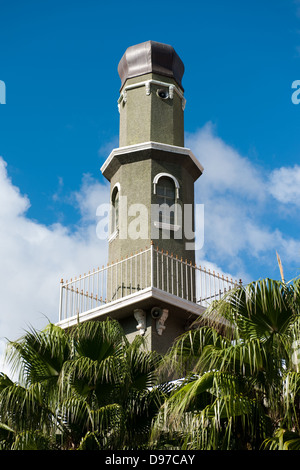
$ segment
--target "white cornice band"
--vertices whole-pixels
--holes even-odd
[[[182,92],[173,84],[166,82],[151,79],[151,80],[144,81],[129,85],[125,86],[122,91],[118,100],[118,108],[120,112],[120,104],[123,100],[126,104],[127,98],[127,91],[136,88],[140,87],[145,86],[146,90],[146,95],[150,95],[151,91],[151,84],[153,84],[166,87],[169,89],[169,98],[173,100],[174,94],[174,90],[182,100],[182,110],[184,110],[186,105],[186,100]]]
[[[151,142],[146,142],[117,148],[112,150],[112,151],[100,169],[102,173],[107,169],[114,157],[120,155],[128,153],[137,152],[143,150],[147,150],[149,149],[166,151],[188,156],[193,162],[197,166],[201,173],[205,170],[190,149],[183,147],[176,146],[168,144],[161,143],[155,142],[149,141]]]

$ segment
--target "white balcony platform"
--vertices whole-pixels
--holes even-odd
[[[238,285],[239,283],[200,266],[194,265],[163,252],[152,246],[116,263],[111,264],[65,282],[62,280],[60,286],[60,300],[58,325],[63,328],[68,328],[80,322],[111,317],[120,320],[138,308],[146,310],[157,304],[163,305],[175,314],[179,314],[187,319],[200,316],[211,302],[222,297],[224,293]]]
[[[200,305],[185,299],[179,298],[176,296],[151,286],[138,292],[116,300],[107,303],[95,308],[85,311],[80,314],[59,321],[57,325],[63,328],[68,328],[76,325],[79,321],[81,322],[98,319],[103,319],[110,317],[120,320],[133,312],[133,309],[140,308],[144,310],[150,309],[153,305],[162,304],[170,309],[174,313],[180,312],[181,315],[185,317],[186,320],[199,316],[204,312],[206,308]]]

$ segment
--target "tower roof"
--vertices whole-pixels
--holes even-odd
[[[155,73],[173,78],[182,89],[181,79],[184,73],[184,65],[172,46],[154,41],[148,41],[130,47],[126,50],[122,58],[119,63],[118,68],[119,75],[121,79],[122,87],[128,78],[131,78],[149,73]]]

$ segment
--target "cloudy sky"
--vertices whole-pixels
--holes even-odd
[[[186,65],[183,84],[187,101],[185,112],[185,145],[191,149],[205,169],[195,188],[197,202],[204,205],[204,246],[197,253],[198,262],[247,281],[264,277],[280,278],[275,251],[280,254],[286,279],[290,280],[300,274],[299,210],[300,206],[300,141],[299,136],[300,108],[298,104],[297,83],[300,78],[300,2],[292,0],[265,0],[246,2],[230,0],[154,2],[106,2],[98,0],[72,1],[0,0],[1,23],[0,34],[0,80],[6,84],[6,104],[0,106],[0,355],[5,350],[6,338],[15,339],[31,326],[39,328],[58,319],[59,281],[84,272],[105,262],[107,243],[96,236],[96,207],[108,201],[109,186],[101,175],[100,168],[112,149],[118,146],[119,116],[117,106],[120,84],[117,65],[127,47],[150,39],[172,45]]]

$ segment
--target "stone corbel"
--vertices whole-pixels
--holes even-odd
[[[146,330],[146,313],[144,310],[140,309],[135,309],[134,312],[134,316],[138,324],[136,327],[138,331],[139,330],[140,335],[144,335]]]
[[[151,91],[151,85],[150,81],[147,81],[145,84],[146,91],[146,95],[150,95]]]
[[[174,85],[170,85],[169,88],[169,98],[172,99],[174,98],[174,91],[175,87]]]
[[[166,327],[164,324],[167,319],[169,313],[167,309],[163,309],[162,314],[160,318],[156,320],[156,329],[158,334],[161,336]]]

